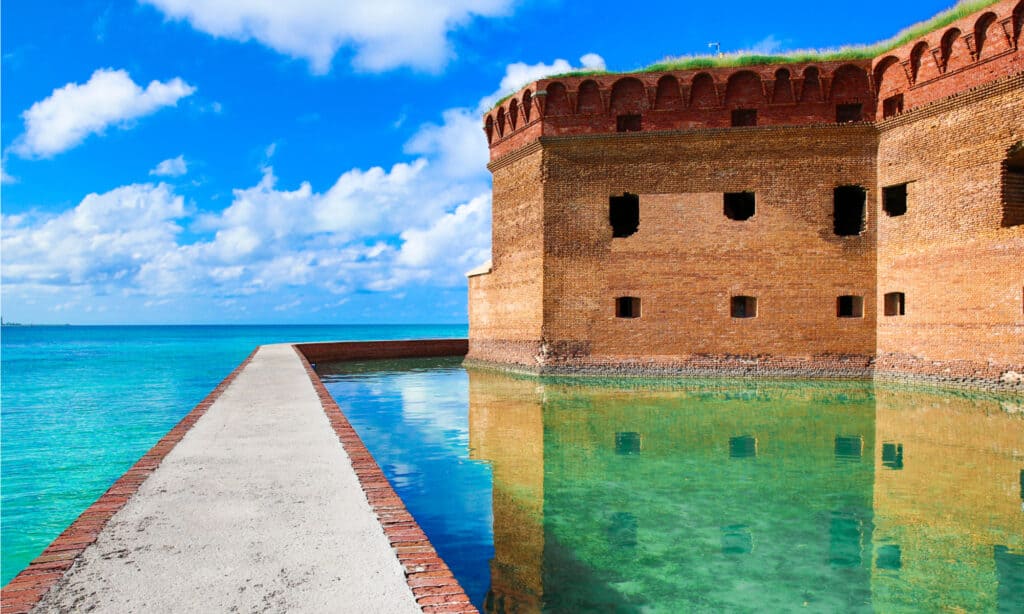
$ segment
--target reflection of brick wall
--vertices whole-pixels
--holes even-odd
[[[1003,160],[1024,135],[1024,57],[1017,48],[1024,1],[1005,0],[873,60],[576,77],[534,82],[486,117],[494,178],[493,271],[470,279],[470,359],[515,364],[533,370],[711,371],[865,374],[875,370],[933,375],[946,379],[997,380],[1005,371],[1024,371],[1023,226],[1011,225],[1016,210],[1003,210]],[[847,184],[867,189],[866,213],[861,235],[840,237],[833,233],[833,189]],[[612,239],[608,198],[626,193],[639,195],[640,227],[632,236]],[[755,192],[756,214],[743,222],[723,215],[724,192]],[[908,212],[891,218],[881,210],[881,188],[907,182]],[[863,318],[837,318],[837,296],[864,296]],[[906,316],[881,317],[884,292],[906,293]],[[730,318],[732,296],[756,297],[757,317]],[[616,298],[639,297],[641,317],[616,317]],[[858,106],[865,121],[838,125],[836,115],[855,116]],[[737,117],[748,123],[756,114],[756,127],[731,128]],[[884,100],[901,95],[888,105],[892,116],[882,121]],[[1004,190],[1011,195],[1021,188],[1011,181]]]

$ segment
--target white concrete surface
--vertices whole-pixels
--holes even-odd
[[[130,501],[115,515],[81,559],[32,612],[361,612],[420,612],[400,566],[361,489],[344,449],[333,432],[299,359],[290,346],[263,346],[244,370],[164,460]]]

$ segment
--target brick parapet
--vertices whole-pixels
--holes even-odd
[[[1024,9],[1020,0],[1004,0],[868,60],[778,63],[738,67],[573,76],[543,79],[530,83],[483,117],[493,162],[545,136],[617,132],[619,115],[639,115],[642,132],[731,126],[733,109],[757,110],[757,125],[799,125],[841,122],[837,105],[860,104],[863,121],[881,120],[1011,74],[1024,71],[1024,57],[1019,50]],[[895,96],[903,96],[897,106]]]

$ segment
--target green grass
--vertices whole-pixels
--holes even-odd
[[[819,62],[871,59],[944,27],[964,17],[997,3],[1000,0],[961,0],[957,4],[925,21],[907,27],[891,38],[870,45],[852,45],[831,49],[796,50],[777,54],[765,55],[737,52],[718,55],[701,55],[673,56],[637,70],[623,72],[583,70],[552,75],[546,78],[582,77],[609,74],[618,74],[737,67],[772,64]],[[496,103],[496,108],[513,95],[509,94]]]
[[[656,72],[672,70],[688,70],[704,68],[749,66],[771,63],[796,63],[871,59],[944,27],[964,17],[997,3],[1000,0],[962,0],[959,3],[927,20],[904,29],[891,38],[869,45],[851,45],[834,49],[804,50],[797,50],[774,55],[756,55],[739,52],[719,56],[701,55],[671,57],[641,69],[636,72]]]

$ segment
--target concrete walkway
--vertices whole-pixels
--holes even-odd
[[[264,346],[121,510],[115,515],[75,565],[32,612],[92,611],[97,612],[420,612],[399,563],[358,482],[348,458],[328,420],[298,356],[290,346]]]

